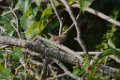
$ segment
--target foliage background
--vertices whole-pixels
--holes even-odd
[[[58,35],[59,29],[59,22],[53,9],[49,2],[44,2],[44,0],[1,0],[0,3],[0,30],[1,35],[12,37],[16,37],[24,39],[31,40],[31,41],[38,35],[45,37],[48,39],[51,37],[47,34],[50,33],[53,35]],[[120,30],[119,26],[116,26],[96,16],[85,11],[84,12],[84,8],[88,7],[88,6],[105,14],[106,15],[111,17],[119,21],[120,21],[120,0],[94,0],[93,2],[89,0],[79,0],[78,1],[81,6],[81,8],[72,8],[72,10],[75,16],[81,12],[78,22],[82,33],[82,37],[89,52],[90,51],[102,51],[106,54],[111,54],[111,51],[116,56],[119,58],[120,54],[119,48],[120,46],[120,41],[119,43],[120,35]],[[1,48],[0,51],[0,79],[4,79],[23,80],[35,80],[40,79],[35,75],[39,75],[40,71],[41,71],[41,67],[38,66],[31,63],[30,64],[30,59],[29,55],[25,55],[25,60],[27,64],[27,66],[35,72],[34,76],[28,72],[27,73],[23,67],[18,70],[18,72],[16,72],[16,68],[17,68],[21,65],[20,62],[22,55],[23,55],[20,47],[10,46],[8,47],[10,48]],[[91,70],[91,73],[87,73],[85,74],[87,75],[86,80],[95,80],[99,78],[101,80],[109,80],[112,78],[116,77],[116,75],[112,75],[112,76],[108,75],[104,75],[101,73],[97,72],[95,65],[96,66],[100,64],[105,64],[112,67],[119,69],[120,67],[119,63],[105,55],[105,56],[101,58],[92,66],[94,70]],[[71,25],[72,21],[68,13],[65,9],[63,5],[60,1],[54,1],[56,6],[56,8],[63,22],[63,28],[62,32],[64,32]],[[75,28],[74,26],[68,33],[68,34],[67,40],[63,44],[73,50],[77,51],[81,51],[79,44],[73,39],[77,36]],[[65,63],[65,64],[73,73],[75,72],[76,75],[80,75],[80,76],[84,74],[84,70],[83,72],[79,71],[82,69],[75,66],[74,67],[69,64]],[[64,76],[59,79],[61,80],[72,80],[69,76]],[[67,0],[70,4],[74,4],[77,0]],[[85,61],[87,61],[86,57],[84,57]],[[59,72],[61,70],[58,70],[58,74]],[[92,72],[93,72],[95,73],[93,75]],[[0,45],[1,47],[4,45]],[[5,62],[8,61],[7,63]]]

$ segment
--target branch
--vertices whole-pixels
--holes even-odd
[[[17,15],[16,15],[11,7],[9,7],[10,10],[14,16],[16,20],[16,28],[15,26],[12,21],[11,24],[17,33],[18,37],[20,38],[21,37],[19,32],[18,27],[19,26],[18,23],[18,19]]]
[[[112,75],[111,76],[118,72],[118,69],[107,66],[103,65],[100,65],[99,64],[98,69],[101,73]]]
[[[84,52],[88,53],[85,45],[81,37],[81,32],[80,32],[78,24],[76,20],[70,7],[66,0],[61,0],[61,1],[65,6],[72,20],[75,25],[75,26],[77,33],[77,39],[76,39],[78,43],[79,43],[81,47]]]
[[[53,45],[66,52],[74,56],[80,60],[82,63],[83,59],[83,58],[74,51],[68,48],[63,45],[60,45],[53,42],[45,39],[46,38],[39,37],[40,39],[41,40],[49,43]]]
[[[42,40],[40,43],[34,42],[29,41],[21,39],[13,38],[2,36],[0,36],[0,44],[10,45],[17,46],[25,48],[27,48],[32,51],[34,51],[42,55],[48,56],[49,57],[53,57],[60,60],[61,61],[62,61],[72,64],[77,64],[81,63],[80,60],[71,54],[69,54],[66,52],[59,49],[51,48],[47,47],[43,42],[42,44]]]
[[[52,6],[54,11],[55,11],[55,13],[60,23],[59,34],[60,35],[61,35],[62,29],[63,24],[61,19],[58,13],[56,7],[55,9],[55,5],[53,1],[54,0],[50,0]]]
[[[59,61],[55,59],[54,62],[59,65],[61,69],[63,69],[64,72],[69,76],[75,79],[76,80],[83,80],[83,79],[77,76],[72,73]]]
[[[0,16],[4,16],[9,14],[13,12],[11,10],[7,12],[5,12]],[[15,11],[19,9],[20,8],[14,8],[13,11]]]
[[[54,77],[49,78],[46,80],[56,80],[54,79],[59,80],[56,78],[58,78],[68,75],[65,73],[61,74],[60,74]]]
[[[68,31],[69,31],[74,27],[74,23],[72,23],[72,25],[67,29],[66,29],[64,33],[68,33]],[[80,15],[80,13],[79,13],[76,18],[77,21]]]
[[[91,65],[95,64],[93,63],[96,62],[97,58],[98,60],[102,54],[102,52],[97,54],[96,54],[92,60],[91,60],[89,64]]]
[[[89,8],[86,9],[85,11],[86,11],[99,17],[115,25],[120,27],[120,22],[102,13],[96,10],[89,7]],[[79,8],[79,4],[74,4],[70,6],[75,7]]]
[[[92,59],[94,60],[91,60],[90,64],[92,65],[99,57],[101,54],[102,56],[102,52],[95,52],[89,51],[89,53],[88,51],[89,55],[94,56],[94,55],[96,56]],[[118,63],[120,64],[120,60],[117,56],[113,55],[109,55],[110,58],[114,60]],[[85,52],[75,52],[80,55],[85,55]]]

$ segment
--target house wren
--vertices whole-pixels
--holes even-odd
[[[50,40],[53,41],[58,44],[61,44],[65,42],[67,35],[68,34],[64,33],[63,34],[58,36],[54,35],[54,36],[50,34],[51,36]]]

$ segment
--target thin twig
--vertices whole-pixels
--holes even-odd
[[[0,5],[0,8],[4,9],[8,9],[8,7]]]
[[[34,70],[28,69],[27,68],[27,72],[32,76],[37,76],[35,72],[32,71]]]
[[[69,31],[74,27],[74,23],[72,23],[72,25],[67,29],[66,30],[64,33],[68,33],[68,31]],[[76,20],[79,18],[80,14],[81,13],[79,13],[76,18]]]
[[[43,65],[40,76],[41,80],[46,79],[48,68],[48,63],[47,59],[43,59]]]
[[[102,52],[89,51],[89,53],[88,51],[89,55],[96,55]],[[75,52],[80,55],[85,55],[85,52]]]
[[[17,74],[19,69],[23,67],[21,64],[20,67],[19,65],[16,69],[15,67],[15,74]]]
[[[35,65],[43,67],[44,66],[43,63],[41,63],[32,59],[30,59],[30,62]]]
[[[81,37],[81,33],[77,22],[70,7],[66,0],[61,0],[61,1],[65,6],[66,7],[69,14],[72,20],[75,25],[77,33],[77,38],[76,39],[77,41],[80,45],[83,51],[87,53],[86,54],[88,53],[85,45]]]
[[[4,16],[12,12],[11,9],[10,11],[5,12],[0,16]],[[19,9],[20,8],[14,8],[13,11],[15,11]]]
[[[101,73],[108,74],[112,76],[116,74],[117,72],[118,74],[118,69],[107,66],[103,65],[99,65],[98,68],[98,69]]]
[[[23,54],[19,61],[24,68],[24,72],[26,73],[27,69],[27,65],[24,58],[24,56]]]
[[[92,60],[90,62],[90,66],[93,65],[94,62],[99,58],[102,53],[103,52],[96,54]]]
[[[5,48],[10,47],[8,45],[4,45],[0,47],[0,50]]]
[[[120,60],[117,56],[113,55],[109,55],[110,58],[114,60],[118,63],[120,64]]]
[[[63,69],[64,72],[69,76],[76,80],[83,80],[83,79],[77,76],[72,73],[59,61],[55,59],[54,62],[59,65],[61,69]]]
[[[22,51],[24,54],[29,54],[33,56],[37,56],[37,57],[41,58],[41,55],[39,53],[32,51],[28,49],[23,48]]]
[[[95,15],[105,20],[118,26],[120,26],[120,22],[119,22],[112,18],[107,16],[107,15],[104,14],[98,11],[91,8],[87,8],[86,11]]]
[[[7,68],[7,58],[8,54],[7,51],[4,55],[4,67]]]
[[[89,55],[94,56],[94,55],[97,56],[92,59],[95,59],[90,61],[91,66],[95,61],[96,59],[97,61],[98,57],[103,53],[101,52],[94,52],[92,51],[87,53],[89,53]],[[109,55],[110,58],[114,60],[118,63],[120,64],[120,60],[117,56],[113,55]],[[80,55],[85,55],[85,52],[75,52]]]
[[[50,70],[51,71],[52,77],[49,78],[47,78],[47,80],[52,80],[55,79],[58,80],[59,77],[60,77],[59,75],[58,76],[56,70],[53,67],[52,65],[49,64],[48,66]],[[61,76],[62,77],[62,76]]]
[[[19,26],[18,21],[18,19],[16,15],[11,7],[9,7],[10,10],[14,16],[16,20],[16,28],[12,22],[11,23],[11,24],[16,31],[18,35],[19,38],[21,38],[19,31],[19,27],[17,26]]]
[[[55,13],[60,23],[59,34],[60,36],[62,32],[62,28],[63,24],[61,19],[58,13],[53,0],[50,0],[52,6],[54,11],[55,11]]]
[[[12,27],[14,28],[17,33],[17,34],[20,39],[20,35],[19,32],[13,23],[12,21],[11,23]]]
[[[61,74],[60,74],[55,77],[51,77],[46,80],[57,80],[55,79],[68,75],[65,73]]]

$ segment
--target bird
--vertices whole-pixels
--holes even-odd
[[[51,36],[50,41],[52,41],[58,44],[61,44],[65,42],[67,37],[67,35],[68,34],[64,33],[60,35],[54,35],[48,34]]]

